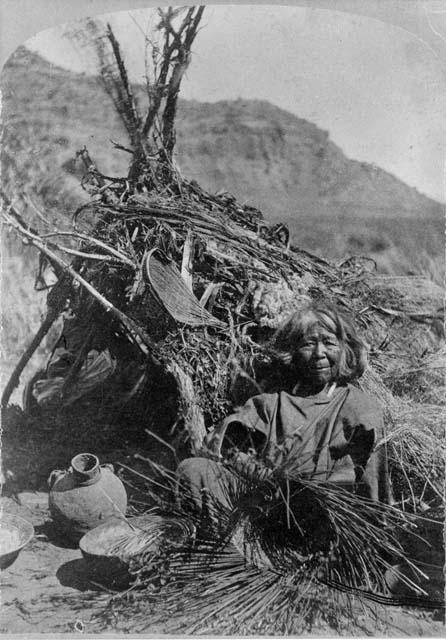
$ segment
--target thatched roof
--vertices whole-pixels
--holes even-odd
[[[121,392],[123,405],[129,400],[128,383],[120,389],[111,382],[132,360],[139,363],[137,387],[132,402],[149,386],[154,364],[175,380],[179,395],[176,421],[177,434],[187,438],[192,451],[199,451],[206,430],[223,418],[231,408],[259,390],[258,366],[268,364],[268,340],[282,318],[310,300],[323,300],[352,315],[370,345],[370,366],[360,385],[383,402],[389,424],[388,438],[394,442],[394,452],[412,466],[413,475],[426,475],[430,457],[441,455],[441,434],[435,405],[418,403],[406,390],[403,397],[394,394],[404,375],[417,370],[427,377],[436,375],[437,359],[426,361],[425,351],[432,352],[438,342],[430,328],[440,305],[440,288],[420,277],[392,278],[375,275],[371,261],[356,257],[337,266],[290,245],[285,227],[268,225],[259,211],[239,204],[228,194],[212,195],[174,174],[176,178],[159,190],[145,187],[143,176],[136,181],[104,177],[92,165],[85,181],[91,193],[91,201],[74,214],[78,225],[83,216],[96,222],[87,234],[73,229],[67,238],[76,241],[75,249],[68,247],[64,233],[44,239],[26,229],[9,211],[6,219],[51,259],[65,283],[64,295],[84,331],[84,344],[76,347],[82,361],[93,348],[107,348],[120,365],[111,374],[110,383],[115,401]],[[79,363],[64,390],[67,405],[75,387]],[[70,269],[64,267],[67,252],[76,254]]]

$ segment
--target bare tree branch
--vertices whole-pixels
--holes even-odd
[[[133,155],[128,175],[129,182],[144,184],[145,188],[160,190],[173,186],[177,192],[178,180],[173,161],[173,152],[176,140],[175,123],[178,97],[183,77],[191,59],[191,47],[197,34],[204,7],[186,7],[159,9],[157,13],[158,18],[153,37],[145,36],[146,54],[146,90],[148,98],[148,106],[144,116],[140,113],[119,43],[109,23],[104,27],[92,20],[87,21],[86,29],[97,56],[101,78],[129,135],[131,151]],[[147,52],[151,48],[152,65],[149,69]]]
[[[121,82],[119,89],[122,102],[122,112],[125,117],[128,130],[133,147],[138,151],[138,147],[143,144],[143,139],[140,133],[140,118],[137,107],[128,78],[127,71],[121,53],[120,47],[118,42],[109,23],[107,25],[107,37],[111,45],[116,63],[119,71]]]

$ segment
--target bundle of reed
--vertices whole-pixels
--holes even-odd
[[[244,633],[297,633],[306,631],[317,619],[324,618],[342,601],[344,610],[360,602],[366,607],[373,603],[441,610],[443,602],[427,597],[416,578],[424,574],[408,557],[402,539],[418,539],[417,530],[422,520],[392,507],[372,502],[325,482],[316,482],[299,474],[298,466],[282,465],[266,476],[263,471],[246,473],[228,466],[234,480],[227,485],[224,503],[207,496],[206,513],[199,510],[188,485],[179,487],[175,474],[151,462],[156,473],[147,476],[146,492],[158,503],[158,514],[184,524],[184,530],[195,531],[194,536],[172,538],[166,529],[154,554],[152,530],[148,535],[146,550],[140,537],[137,554],[131,565],[135,580],[131,601],[125,601],[134,622],[142,633],[145,629],[142,611],[149,604],[158,610],[157,620],[168,632],[237,634]],[[386,582],[389,570],[396,572],[408,591],[404,597],[395,597],[389,594]],[[412,569],[412,579],[401,568],[403,564]]]

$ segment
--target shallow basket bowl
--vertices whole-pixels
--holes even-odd
[[[132,530],[126,520],[117,518],[110,518],[109,520],[87,532],[79,541],[79,547],[84,558],[88,564],[88,570],[91,578],[101,583],[108,584],[115,586],[124,586],[129,581],[130,577],[128,571],[128,563],[117,555],[110,554],[109,550],[120,537],[130,534]]]
[[[148,548],[146,541],[155,532],[159,532],[161,537],[165,532],[179,539],[189,534],[188,528],[168,519],[155,515],[146,515],[131,518],[127,520],[113,517],[88,532],[80,539],[79,546],[84,558],[88,564],[88,569],[91,579],[103,584],[111,585],[115,587],[125,587],[130,579],[128,568],[131,558],[137,553],[138,545],[131,545],[120,553],[116,551],[112,551],[118,541],[127,538],[131,539],[142,535],[146,552]],[[149,547],[155,551],[161,539],[155,535]],[[144,534],[150,534],[148,538]]]
[[[0,515],[0,570],[4,570],[14,562],[23,548],[30,542],[34,535],[34,528],[32,524],[17,515],[3,512]]]

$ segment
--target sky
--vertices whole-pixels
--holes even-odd
[[[183,81],[181,94],[183,98],[212,102],[225,99],[264,99],[311,122],[328,131],[332,140],[351,158],[376,164],[435,199],[445,202],[446,116],[446,75],[444,66],[426,42],[403,29],[368,17],[324,9],[277,6],[223,6],[206,6],[201,29],[194,44],[192,62]],[[144,37],[153,22],[153,9],[114,13],[104,17],[110,21],[121,44],[133,79],[144,80]],[[75,71],[94,72],[86,52],[66,36],[72,29],[72,24],[43,31],[27,41],[26,45],[54,63]]]

